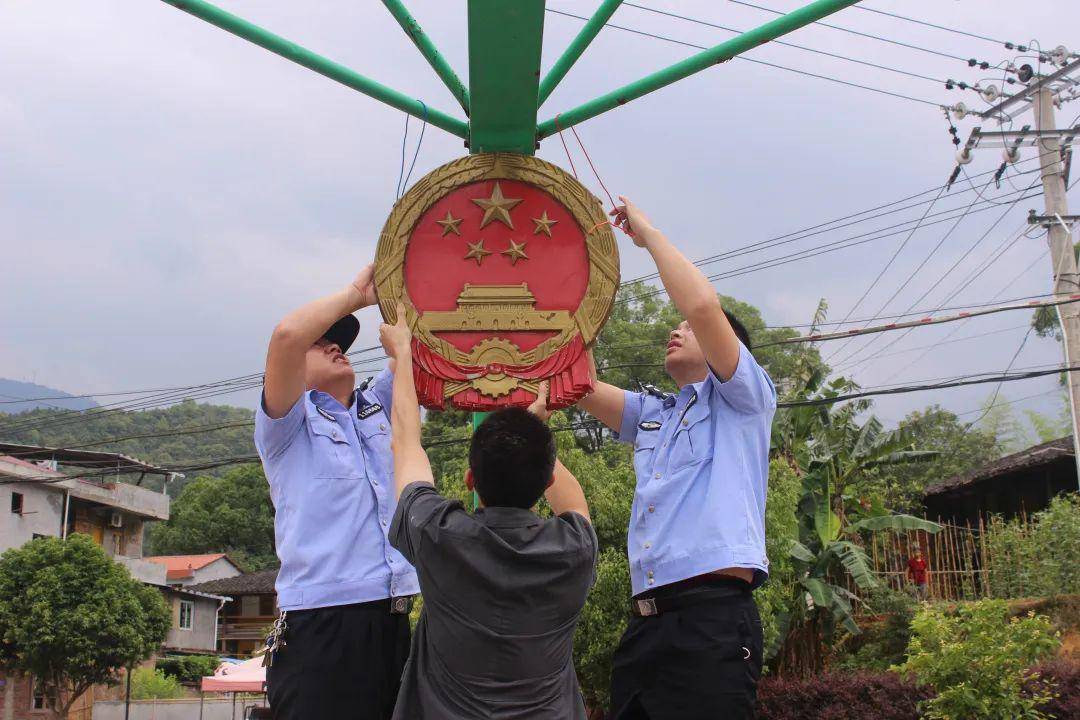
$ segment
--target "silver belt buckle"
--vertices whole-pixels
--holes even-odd
[[[650,616],[657,615],[658,611],[655,600],[651,598],[635,600],[637,609],[640,616]]]
[[[391,614],[408,614],[410,597],[407,596],[403,597],[391,597]]]

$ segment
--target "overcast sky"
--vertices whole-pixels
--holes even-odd
[[[404,115],[159,2],[8,0],[0,4],[0,232],[5,270],[0,292],[0,375],[82,393],[204,383],[261,370],[269,330],[292,307],[344,285],[369,258],[392,203],[401,160]],[[986,107],[976,94],[771,43],[747,56],[934,102],[895,98],[749,62],[726,63],[583,124],[578,131],[610,190],[635,198],[690,258],[700,258],[870,208],[941,185],[955,164],[940,103]],[[220,6],[436,107],[460,115],[450,95],[379,2],[221,0]],[[757,305],[771,324],[807,323],[820,297],[828,300],[832,320],[842,319],[906,236],[899,236],[718,282],[718,290]],[[1026,312],[969,321],[948,339],[979,336],[923,352],[957,326],[920,329],[851,373],[866,387],[1006,368],[1025,334]],[[1080,48],[1080,4],[1037,0],[1019,6],[966,0],[870,0],[866,5],[1000,39]],[[541,110],[541,120],[689,55],[693,49],[611,28],[604,30]],[[986,76],[957,60],[812,26],[788,36],[789,41],[934,78],[974,81]],[[1015,56],[1001,46],[851,8],[828,21],[952,55],[997,63]],[[1045,240],[1023,238],[951,302],[973,303],[1049,292],[1049,259],[1006,286],[1045,250]],[[1005,206],[969,215],[885,312],[903,312],[989,228]],[[464,80],[467,76],[465,1],[411,0],[407,5]],[[926,257],[952,224],[938,224],[918,231],[853,317],[871,316]],[[1041,198],[1022,201],[918,307],[932,308],[1019,229],[1029,207],[1042,208]],[[716,44],[731,33],[623,6],[612,22],[697,44]],[[647,0],[650,6],[745,30],[771,18],[765,12],[723,1]],[[889,421],[934,401],[961,413],[978,408],[994,385],[883,398],[876,408]],[[897,222],[886,218],[705,267],[716,273]],[[428,127],[412,179],[466,152],[460,140]],[[1006,384],[1002,400],[1044,394],[1013,406],[1057,411],[1054,377]],[[545,70],[580,28],[579,20],[548,13],[545,25]],[[1031,336],[1014,364],[1017,368],[1061,362],[1060,345]],[[621,239],[623,278],[650,271],[647,255]],[[933,210],[963,207],[975,197],[961,182]],[[597,1],[550,0],[547,7],[588,16]],[[367,308],[358,347],[376,344],[378,313]],[[984,150],[967,169],[973,174],[997,167],[1001,151]],[[552,137],[541,145],[540,157],[568,167],[560,142]],[[1080,112],[1080,102],[1059,111],[1059,126]],[[771,8],[794,10],[794,0],[760,0]],[[602,194],[577,153],[583,182]],[[224,398],[251,407],[250,392]],[[411,158],[419,122],[412,121],[408,147]],[[977,122],[958,122],[963,138]]]

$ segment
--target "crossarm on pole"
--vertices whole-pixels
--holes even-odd
[[[719,63],[725,62],[738,55],[852,5],[856,4],[859,0],[817,0],[812,3],[650,75],[558,115],[558,128],[554,118],[541,123],[537,129],[538,140],[552,135],[560,128],[564,129],[582,122]]]
[[[538,105],[542,105],[588,47],[599,32],[624,0],[603,0],[601,5],[582,28],[563,53],[556,61],[540,83]]]
[[[469,106],[470,102],[468,90],[416,20],[411,15],[400,0],[382,0],[384,4],[435,71],[446,86],[458,101],[467,116],[469,114]]]
[[[340,64],[328,59],[202,0],[162,0],[167,3],[222,29],[283,57],[406,113],[425,120],[429,123],[462,138],[468,138],[468,124],[360,74]]]

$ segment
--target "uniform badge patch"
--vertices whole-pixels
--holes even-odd
[[[380,403],[375,403],[364,408],[358,412],[358,419],[365,419],[377,413],[383,409]]]
[[[320,407],[316,406],[317,412],[325,418],[332,422],[336,422],[336,418],[331,414]]]
[[[661,422],[651,421],[646,421],[639,424],[639,430],[652,431],[658,430],[661,426]]]

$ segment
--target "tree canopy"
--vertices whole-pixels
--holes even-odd
[[[127,569],[114,561],[87,536],[76,533],[65,540],[42,537],[0,555],[0,666],[4,671],[32,675],[42,683],[55,718],[64,718],[75,699],[93,685],[116,683],[118,670],[140,664],[158,650],[171,625],[171,615],[159,591],[132,578]]]
[[[202,476],[189,483],[172,504],[169,521],[152,526],[149,533],[150,554],[192,554],[216,552],[227,552],[248,571],[260,570],[277,565],[274,538],[274,510],[267,481],[260,465],[245,465],[228,470],[220,477]]]

